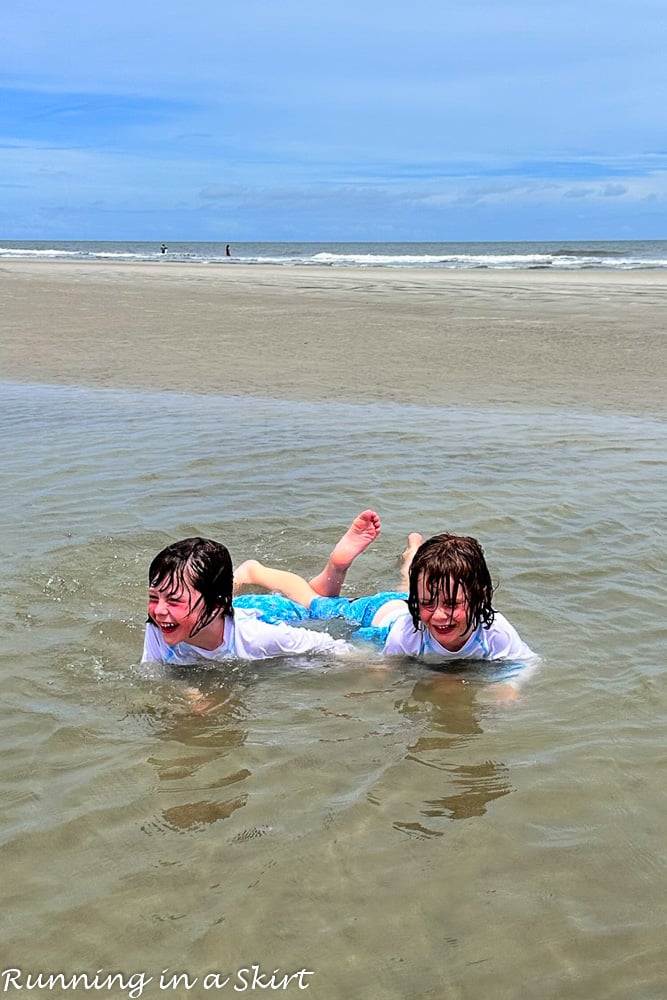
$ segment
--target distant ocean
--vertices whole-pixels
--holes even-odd
[[[304,265],[462,269],[471,268],[513,269],[520,268],[564,270],[598,269],[617,270],[667,268],[667,240],[640,241],[417,243],[328,243],[240,242],[230,244],[231,256],[226,256],[226,242],[168,242],[166,253],[161,253],[161,242],[57,241],[4,241],[0,247],[0,258],[138,261],[169,260],[183,263],[240,264]]]

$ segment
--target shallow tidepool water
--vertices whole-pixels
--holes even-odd
[[[656,997],[664,981],[663,923],[667,860],[664,847],[665,494],[665,421],[563,412],[466,410],[380,404],[315,404],[160,393],[130,393],[4,384],[0,417],[5,440],[0,528],[6,625],[0,642],[3,809],[0,830],[5,898],[4,966],[30,971],[141,970],[154,977],[143,996],[159,996],[162,969],[188,973],[193,983],[182,995],[205,996],[204,976],[259,965],[264,972],[308,970],[312,997],[520,997]],[[471,533],[481,539],[498,586],[496,603],[544,660],[516,703],[496,703],[493,683],[479,675],[463,681],[409,662],[384,665],[367,649],[345,664],[324,660],[220,665],[196,672],[209,706],[195,713],[185,694],[188,676],[140,665],[147,565],[155,551],[178,537],[202,533],[225,541],[236,561],[253,555],[309,576],[318,569],[341,529],[366,505],[381,512],[384,532],[348,575],[349,595],[394,585],[407,531]]]

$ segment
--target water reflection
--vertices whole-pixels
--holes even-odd
[[[408,750],[405,760],[429,769],[432,775],[426,781],[430,787],[435,772],[439,772],[436,782],[442,792],[422,800],[419,805],[420,820],[407,822],[398,821],[393,824],[396,829],[418,836],[441,836],[443,832],[433,821],[441,818],[458,820],[485,815],[488,804],[512,791],[507,765],[493,760],[472,761],[470,757],[478,737],[484,733],[480,721],[489,706],[479,698],[480,686],[466,683],[461,677],[437,675],[420,679],[407,699],[396,702],[395,707],[403,715],[426,715],[427,726]],[[423,785],[423,775],[418,784]]]
[[[236,751],[245,744],[248,732],[242,722],[247,716],[247,709],[237,686],[231,687],[221,683],[215,671],[208,671],[197,679],[197,687],[190,686],[183,691],[185,706],[155,733],[161,742],[160,752],[150,757],[149,761],[155,768],[160,784],[159,792],[167,799],[158,819],[145,828],[145,832],[160,830],[193,831],[227,818],[247,804],[249,792],[239,789],[239,784],[246,781],[253,773],[246,767],[239,767]]]

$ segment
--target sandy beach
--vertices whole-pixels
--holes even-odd
[[[11,381],[194,391],[297,399],[386,400],[442,405],[559,407],[651,414],[665,413],[667,357],[667,273],[659,271],[602,272],[464,271],[306,267],[185,265],[171,262],[141,263],[38,262],[18,260],[2,262],[0,284],[4,334],[0,346],[0,372]]]

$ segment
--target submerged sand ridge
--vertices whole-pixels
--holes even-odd
[[[664,327],[667,303],[667,271],[462,271],[153,263],[3,261],[0,274],[3,332],[0,348],[0,377],[16,381],[267,396],[277,398],[412,402],[437,405],[560,407],[664,415],[666,408],[667,337]]]

